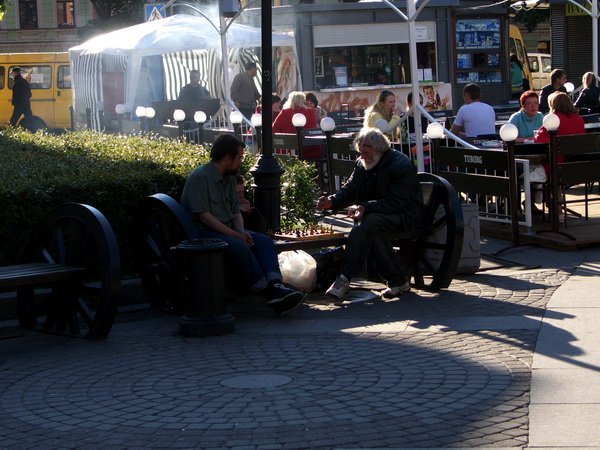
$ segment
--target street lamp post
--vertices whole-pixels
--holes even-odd
[[[256,131],[256,139],[257,153],[261,152],[262,150],[262,137],[261,133],[262,123],[262,118],[261,114],[257,113],[256,113],[251,116],[251,122],[254,127]]]
[[[178,129],[178,135],[180,139],[183,135],[183,123],[186,117],[186,115],[184,111],[180,109],[176,109],[173,113],[173,118],[176,123],[177,123]]]
[[[558,183],[554,182],[557,178],[556,167],[556,144],[555,142],[558,128],[560,124],[560,119],[555,113],[550,113],[545,116],[543,120],[543,125],[549,133],[550,142],[549,147],[550,179],[551,211],[551,229],[554,233],[559,231],[558,211],[559,197],[559,190]]]
[[[438,122],[433,122],[428,125],[426,132],[431,144],[430,153],[430,162],[432,173],[436,174],[439,173],[439,169],[437,165],[436,154],[439,148],[439,142],[444,136],[444,127]]]
[[[292,118],[292,123],[295,128],[296,132],[296,137],[297,145],[296,143],[298,158],[302,160],[304,159],[304,155],[301,136],[301,132],[302,128],[306,125],[307,120],[304,114],[300,113],[295,113]]]
[[[335,128],[335,121],[330,117],[324,117],[320,122],[320,127],[325,134],[326,138],[327,152],[327,174],[329,190],[329,194],[333,194],[335,191],[335,181],[333,171],[333,155],[332,150],[331,139],[332,133]]]
[[[143,133],[146,131],[146,108],[142,106],[138,106],[137,108],[136,106],[135,114],[138,119],[139,119],[140,123],[140,132]]]
[[[516,171],[515,162],[515,154],[514,145],[515,141],[518,136],[518,130],[516,126],[510,122],[501,126],[499,133],[502,140],[506,143],[508,155],[509,166],[508,170],[509,182],[509,197],[511,220],[511,227],[512,241],[514,246],[518,246],[520,238],[519,233],[519,227],[517,215],[519,195]]]
[[[202,143],[204,138],[203,133],[203,126],[207,119],[206,113],[202,111],[196,111],[194,115],[194,120],[196,123],[198,127],[198,136],[196,144],[197,143],[198,144]]]
[[[152,107],[147,107],[146,109],[145,107],[146,127],[147,127],[146,131],[149,132],[153,130],[153,120],[155,116],[156,113],[154,108]]]
[[[234,131],[234,135],[239,139],[242,140],[241,131],[241,124],[243,120],[243,116],[241,112],[236,110],[237,111],[232,111],[231,115],[230,116],[230,120],[233,126]]]

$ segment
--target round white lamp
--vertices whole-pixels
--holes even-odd
[[[145,114],[146,108],[143,106],[137,106],[135,112],[136,117],[140,118],[142,117],[146,117]]]
[[[543,126],[549,131],[553,131],[557,130],[560,124],[560,119],[557,115],[553,113],[550,113],[543,117]]]
[[[115,110],[116,114],[123,114],[126,112],[126,108],[124,104],[118,104],[115,106]]]
[[[335,122],[333,118],[329,117],[326,117],[320,120],[320,127],[324,132],[328,132],[332,131],[335,127]]]
[[[230,120],[232,124],[240,124],[243,120],[243,116],[241,112],[236,110],[237,111],[232,111],[231,115],[230,116]]]
[[[518,129],[515,125],[511,123],[503,124],[499,131],[500,136],[503,141],[507,142],[511,142],[516,140],[518,136]]]
[[[262,125],[262,115],[258,113],[256,113],[251,116],[251,122],[254,127],[261,127]]]
[[[206,122],[207,118],[205,112],[201,111],[196,111],[193,118],[195,123],[202,123]]]
[[[426,132],[429,139],[440,139],[444,137],[444,129],[443,125],[438,122],[431,122],[427,127],[427,128]]]
[[[564,84],[565,90],[566,88],[567,93],[572,93],[574,90],[574,84],[571,82],[567,82]]]
[[[374,124],[374,128],[380,129],[379,130],[383,133],[388,133],[389,131],[389,126],[388,122],[384,119],[378,119]]]
[[[295,113],[292,117],[292,122],[293,126],[297,128],[301,128],[305,126],[306,124],[306,118],[304,114],[300,113]]]
[[[180,109],[176,109],[173,113],[173,118],[176,122],[180,122],[185,120],[186,115],[184,111]]]
[[[154,108],[150,107],[146,107],[148,108],[145,108],[145,117],[149,119],[150,119],[154,118],[156,113]]]

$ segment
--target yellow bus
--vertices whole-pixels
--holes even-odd
[[[14,53],[0,54],[0,129],[8,126],[13,109],[11,104],[13,79],[9,76],[14,67],[21,67],[23,76],[30,84],[32,94],[31,107],[35,120],[33,125],[34,129],[45,128],[56,129],[71,128],[71,118],[70,107],[72,103],[71,76],[68,52],[59,53]]]
[[[532,75],[529,63],[529,59],[527,53],[521,33],[519,29],[516,25],[509,25],[509,52],[516,55],[522,66],[523,70],[523,77],[528,80],[530,89],[534,88]]]

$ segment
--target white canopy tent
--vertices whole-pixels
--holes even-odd
[[[97,83],[101,73],[94,73],[102,70],[102,58],[111,57],[114,65],[117,60],[125,72],[125,111],[133,111],[134,104],[144,57],[198,50],[221,50],[221,35],[204,17],[184,15],[174,15],[167,18],[144,23],[97,36],[80,45],[69,49],[73,76],[74,102],[75,110],[90,108],[90,92],[95,91],[96,101],[102,102],[101,88],[91,86],[91,83]],[[261,29],[234,23],[227,29],[227,47],[236,49],[261,47]],[[294,36],[273,33],[273,46],[283,46],[292,47],[296,55]]]

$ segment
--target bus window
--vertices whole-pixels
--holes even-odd
[[[5,71],[5,67],[0,67],[0,89],[3,89],[5,84],[5,77],[6,75]]]
[[[37,89],[50,89],[52,85],[52,70],[51,66],[21,66],[21,75],[30,83],[30,87],[32,90]],[[13,80],[9,80],[9,88],[12,89]],[[12,72],[13,66],[8,69]]]
[[[61,89],[70,89],[71,87],[71,83],[70,66],[66,65],[63,65],[58,67],[58,88]]]

